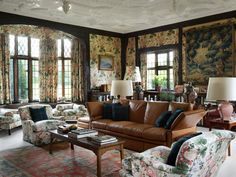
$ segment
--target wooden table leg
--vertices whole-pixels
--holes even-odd
[[[120,146],[120,150],[121,160],[121,163],[123,158],[124,160],[124,153],[123,144],[121,144]]]
[[[228,151],[228,156],[231,156],[231,146],[229,142]]]
[[[72,142],[71,145],[71,150],[74,150],[74,146]]]
[[[98,151],[96,155],[97,155],[97,177],[101,177],[101,153]]]
[[[53,136],[54,135],[50,134],[50,140],[49,149],[49,153],[52,154],[52,148],[53,140]]]

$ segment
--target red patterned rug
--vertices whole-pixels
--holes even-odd
[[[97,169],[96,168],[96,156],[93,152],[77,146],[74,146],[74,151],[69,148],[69,145],[64,143],[65,144],[59,144],[53,147],[53,154],[49,154],[47,147],[45,148],[36,147],[32,146],[19,148],[0,152],[0,177],[39,177],[95,177]],[[103,154],[102,159],[102,176],[111,177],[118,177],[119,173],[117,172],[121,169],[120,155],[119,151],[114,150]],[[125,151],[125,155],[130,152]]]

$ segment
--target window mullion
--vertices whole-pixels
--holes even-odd
[[[65,97],[65,77],[64,79],[65,74],[64,71],[65,73],[64,62],[65,58],[64,57],[64,39],[60,40],[62,41],[61,44],[62,49],[61,47],[61,52],[62,66],[62,96]]]
[[[13,65],[14,81],[14,102],[18,102],[19,101],[18,86],[18,66],[17,68],[18,64],[18,58],[17,60],[18,51],[18,38],[16,37],[18,37],[16,34],[15,39],[15,50],[13,60]]]
[[[32,86],[32,77],[33,79],[32,70],[32,66],[31,51],[31,37],[28,37],[28,95],[29,101],[33,101],[33,97]]]

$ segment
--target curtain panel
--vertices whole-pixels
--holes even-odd
[[[10,103],[10,88],[9,75],[10,59],[9,42],[9,35],[5,34],[0,34],[0,104],[5,104]]]
[[[72,59],[71,63],[72,77],[72,102],[83,102],[84,100],[84,80],[83,82],[84,76],[84,68],[83,70],[84,63],[82,53],[81,44],[79,40],[79,39],[73,39],[72,42]]]
[[[56,40],[49,38],[51,37],[46,36],[45,37],[41,39],[40,46],[40,60],[39,64],[40,82],[40,101],[43,102],[57,102],[57,86],[58,76],[57,57]]]

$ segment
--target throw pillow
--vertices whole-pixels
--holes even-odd
[[[122,105],[118,103],[119,104],[112,104],[112,120],[117,121],[125,121],[129,120],[129,109],[130,109],[129,105]]]
[[[171,115],[173,113],[170,111],[166,111],[164,112],[156,119],[155,123],[156,127],[164,127],[167,121]]]
[[[103,118],[108,119],[112,119],[112,104],[105,103],[104,105],[103,103]]]
[[[183,110],[182,109],[178,109],[174,111],[166,122],[165,126],[163,126],[165,127],[163,128],[170,129],[171,126],[174,121],[179,115],[179,114],[183,112]]]
[[[176,159],[179,151],[183,143],[189,139],[191,139],[191,138],[199,135],[203,133],[201,132],[197,133],[196,133],[185,136],[181,138],[172,146],[171,151],[167,159],[167,162],[166,162],[168,165],[175,166]]]
[[[42,121],[43,120],[47,120],[48,118],[48,116],[47,116],[45,107],[39,108],[30,108],[32,107],[29,108],[31,117],[34,122]]]

